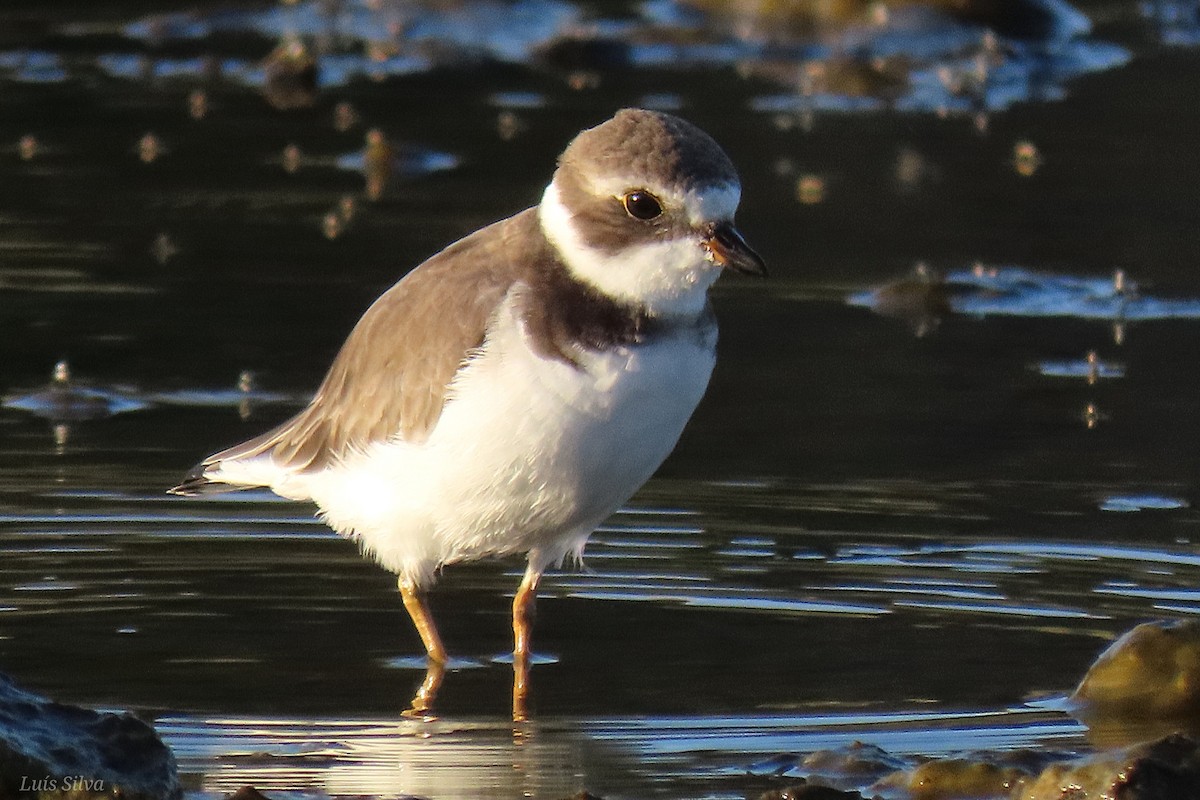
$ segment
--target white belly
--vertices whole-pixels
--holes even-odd
[[[506,304],[496,329],[470,367],[460,372],[439,422],[427,441],[419,445],[396,441],[378,444],[332,468],[294,480],[316,501],[324,517],[337,531],[355,538],[385,567],[421,583],[442,564],[486,556],[528,552],[536,569],[558,562],[568,553],[580,553],[590,532],[640,487],[669,454],[705,390],[714,362],[715,331],[686,331],[639,345],[583,354],[580,369],[561,361],[542,358],[530,350],[523,330]],[[290,494],[302,488],[289,481]]]

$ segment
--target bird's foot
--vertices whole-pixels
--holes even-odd
[[[442,661],[431,658],[428,662],[424,679],[414,696],[408,709],[402,715],[411,718],[429,719],[433,717],[432,708],[445,675],[445,666]]]

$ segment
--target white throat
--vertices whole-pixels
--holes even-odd
[[[538,212],[542,230],[574,276],[613,299],[642,306],[652,315],[670,317],[694,317],[702,312],[707,302],[707,291],[720,274],[721,268],[712,262],[698,240],[689,238],[633,244],[614,255],[588,246],[577,231],[572,214],[562,202],[555,183],[551,182],[544,194]]]

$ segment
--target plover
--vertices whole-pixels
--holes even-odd
[[[275,429],[204,459],[172,493],[189,495],[265,486],[285,498],[315,501],[325,522],[397,576],[402,599],[424,644],[431,668],[414,708],[430,702],[448,656],[428,610],[425,592],[443,565],[522,553],[528,562],[513,603],[515,715],[523,715],[535,594],[542,572],[569,556],[580,557],[591,532],[642,485],[670,453],[706,389],[715,360],[717,328],[707,291],[724,269],[763,276],[764,264],[733,226],[741,185],[730,158],[708,134],[674,115],[630,108],[573,138],[538,205],[457,241],[410,272],[376,301],[353,329],[309,406]]]

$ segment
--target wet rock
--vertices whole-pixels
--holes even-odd
[[[1048,766],[1038,777],[1018,786],[1011,796],[1013,800],[1182,800],[1200,797],[1200,746],[1195,739],[1181,735],[1174,735],[1152,743],[1104,753],[1089,759]]]
[[[1126,742],[1180,730],[1194,733],[1200,730],[1200,621],[1188,620],[1179,622],[1155,622],[1138,625],[1107,648],[1090,668],[1070,698],[1071,713],[1087,725],[1097,740],[1104,742]]]
[[[840,787],[859,786],[872,783],[909,765],[906,761],[890,754],[878,746],[856,741],[842,748],[818,751],[807,755],[800,761],[799,767],[808,777],[819,776],[820,783]]]
[[[894,755],[872,744],[855,742],[843,748],[815,752],[800,759],[792,758],[777,774],[793,775],[803,773],[805,791],[813,793],[787,796],[831,798],[858,797],[857,791],[866,797],[912,800],[997,800],[1009,797],[1014,788],[1030,782],[1050,765],[1066,759],[1065,754],[1051,751],[1024,749],[971,753],[953,757],[930,759]],[[816,793],[819,787],[846,793],[828,795]],[[765,798],[778,798],[778,794],[769,794]],[[794,791],[799,787],[789,787],[788,791]]]
[[[1092,742],[1111,748],[1080,757],[1046,750],[990,751],[924,760],[895,756],[875,746],[857,742],[840,749],[815,752],[804,757],[778,756],[765,763],[776,776],[802,774],[801,784],[763,794],[759,800],[843,800],[868,796],[912,800],[1192,800],[1200,797],[1200,739],[1194,733],[1200,726],[1200,621],[1143,623],[1124,635],[1098,658],[1070,698],[1071,712],[1089,726]],[[750,771],[764,775],[761,765]]]
[[[271,799],[262,794],[253,786],[243,786],[235,792],[228,796],[225,800],[269,800]]]
[[[918,264],[911,275],[888,283],[861,295],[851,298],[851,302],[866,306],[879,315],[899,320],[907,324],[916,336],[923,336],[935,330],[942,320],[951,313],[949,289],[943,277],[923,264]]]
[[[1029,776],[1027,772],[1015,767],[1000,765],[987,760],[970,758],[948,758],[929,761],[912,770],[894,774],[875,785],[872,790],[900,789],[916,800],[938,800],[945,798],[964,800],[1006,797],[1013,787]]]
[[[159,800],[182,796],[174,757],[150,726],[129,714],[103,713],[64,704],[60,704],[21,689],[10,679],[0,674],[0,797],[85,800],[116,797],[125,800]]]

